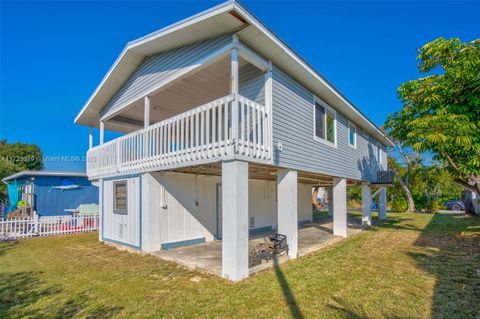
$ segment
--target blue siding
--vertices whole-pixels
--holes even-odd
[[[98,204],[98,187],[91,184],[86,177],[71,177],[49,176],[36,176],[34,182],[34,208],[40,216],[66,215],[65,209],[77,208],[81,204],[90,204],[94,203]],[[52,189],[52,186],[60,186],[63,178],[67,179],[80,186],[80,188],[68,190]]]
[[[314,95],[300,84],[274,66],[273,73],[273,141],[274,145],[273,164],[280,166],[299,170],[315,172],[329,175],[367,181],[373,180],[376,176],[376,171],[381,168],[386,168],[386,159],[385,146],[357,127],[357,147],[353,148],[348,145],[348,119],[334,106],[330,106],[337,111],[337,147],[332,147],[314,139],[313,103]],[[279,142],[283,144],[283,152],[276,147]],[[377,155],[380,148],[382,155]]]
[[[265,103],[264,86],[265,80],[265,76],[263,72],[251,64],[246,64],[239,69],[239,93],[245,97],[262,105],[266,104]]]

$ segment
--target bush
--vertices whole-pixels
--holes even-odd
[[[390,201],[391,209],[394,211],[398,212],[402,212],[406,211],[408,207],[407,202],[404,196],[394,196],[392,200]]]

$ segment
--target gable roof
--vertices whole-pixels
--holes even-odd
[[[122,86],[146,57],[184,45],[229,32],[237,31],[239,38],[253,49],[272,61],[273,64],[281,69],[326,102],[334,107],[374,137],[387,145],[394,145],[384,133],[318,72],[240,4],[236,1],[232,0],[219,5],[128,43],[75,119],[75,123],[95,127],[99,125],[99,113],[103,107]]]

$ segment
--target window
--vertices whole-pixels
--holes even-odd
[[[327,106],[322,105],[318,102],[315,102],[315,112],[314,116],[315,134],[315,138],[321,141],[328,142],[332,144],[336,144],[336,115],[335,111]]]
[[[113,183],[114,199],[114,213],[117,214],[122,214],[126,215],[128,211],[128,205],[127,207],[128,201],[127,202],[128,197],[127,186],[127,181],[118,181]]]
[[[327,141],[332,142],[330,143],[335,143],[335,116],[333,112],[329,111],[327,111],[326,125],[327,137]]]
[[[325,139],[325,130],[324,132],[325,126],[325,108],[317,103],[315,103],[315,127],[316,133],[315,131],[316,136],[322,139]]]
[[[352,125],[354,124],[349,123],[348,126],[348,141],[349,145],[355,148],[356,148],[356,138],[357,140],[356,133],[356,126]]]

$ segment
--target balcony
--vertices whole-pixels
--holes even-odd
[[[143,172],[163,170],[209,163],[225,159],[236,157],[259,162],[268,163],[271,157],[271,135],[270,114],[266,107],[239,95],[232,94],[215,100],[126,135],[93,148],[88,151],[87,174],[90,179],[95,179]]]

